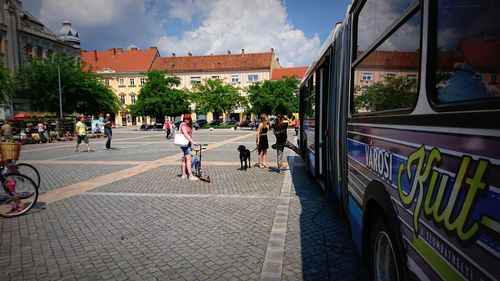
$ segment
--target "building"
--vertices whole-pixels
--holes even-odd
[[[127,106],[135,103],[141,88],[145,83],[147,77],[141,74],[150,70],[154,62],[160,55],[156,47],[152,47],[148,49],[142,50],[135,48],[126,51],[121,48],[111,48],[106,51],[81,51],[81,58],[85,68],[99,75],[105,84],[111,88],[114,93],[118,96],[122,106],[115,118],[115,124],[119,126],[136,125],[142,124],[144,120],[139,117],[133,118],[128,112]]]
[[[290,77],[288,78],[294,77],[300,81],[304,77],[306,72],[308,68],[307,66],[304,66],[300,67],[291,67],[285,68],[275,69],[272,74],[271,80],[280,80],[286,77]]]
[[[64,22],[58,36],[32,15],[23,9],[21,0],[0,0],[0,66],[5,67],[15,72],[21,67],[26,66],[33,57],[46,57],[56,53],[60,53],[75,57],[79,57],[80,53],[80,41],[78,33],[69,22]],[[18,113],[30,111],[30,105],[26,97],[21,94],[14,99],[12,104],[4,107],[0,112],[0,120]]]
[[[216,55],[194,56],[190,53],[186,56],[177,56],[175,53],[168,57],[161,57],[156,59],[151,69],[154,70],[165,71],[180,77],[181,82],[180,88],[191,89],[193,85],[207,79],[218,79],[234,85],[241,89],[245,88],[253,83],[270,79],[276,69],[282,68],[277,57],[276,57],[273,48],[269,52],[257,53],[246,53],[242,48],[241,53],[233,54],[229,51],[223,55]],[[243,109],[239,109],[234,112],[224,114],[224,120],[233,117],[238,120],[242,120]],[[212,113],[196,112],[193,116],[194,119],[202,119],[213,120]],[[242,90],[241,94],[246,94]]]

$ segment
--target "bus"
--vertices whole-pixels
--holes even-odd
[[[375,280],[499,280],[500,274],[500,87],[500,2],[487,0],[353,0],[344,20],[335,26],[301,81],[299,97],[300,144],[307,172],[319,182],[327,197],[340,207],[350,224],[353,241]]]

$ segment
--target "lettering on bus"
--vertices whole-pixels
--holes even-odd
[[[439,150],[435,147],[427,154],[423,144],[419,149],[409,155],[407,160],[406,168],[404,163],[400,164],[397,176],[397,186],[400,198],[404,206],[409,209],[415,203],[413,217],[414,235],[418,237],[419,229],[419,219],[422,208],[426,217],[433,220],[436,225],[444,227],[446,231],[465,242],[475,238],[480,226],[483,222],[483,216],[471,222],[471,215],[474,206],[479,196],[488,190],[488,185],[483,179],[490,164],[488,160],[480,159],[474,162],[470,156],[463,156],[459,167],[455,174],[455,181],[451,184],[449,175],[439,172],[434,168],[440,166],[442,158]],[[403,190],[402,179],[405,174],[411,186],[410,190],[406,195]],[[415,168],[413,173],[411,167]],[[462,202],[461,207],[458,202]]]
[[[365,161],[366,161],[365,165],[370,169],[376,173],[386,181],[391,182],[392,160],[392,153],[380,148],[366,144],[365,147],[365,155],[366,153]]]

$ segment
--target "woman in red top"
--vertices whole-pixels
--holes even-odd
[[[182,134],[186,137],[189,142],[188,147],[181,147],[183,154],[181,165],[182,169],[182,179],[187,179],[195,181],[200,179],[192,175],[191,160],[191,154],[192,146],[197,145],[192,139],[193,123],[192,119],[190,114],[183,114],[183,122],[181,122],[179,129]],[[187,169],[187,174],[185,173]]]

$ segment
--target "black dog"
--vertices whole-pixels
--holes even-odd
[[[250,150],[248,149],[243,145],[239,145],[238,147],[238,151],[240,152],[239,156],[241,164],[241,166],[240,170],[247,170],[248,167],[249,169],[251,165],[250,162]],[[243,166],[243,162],[245,162],[245,166]],[[248,164],[247,162],[248,159]]]

